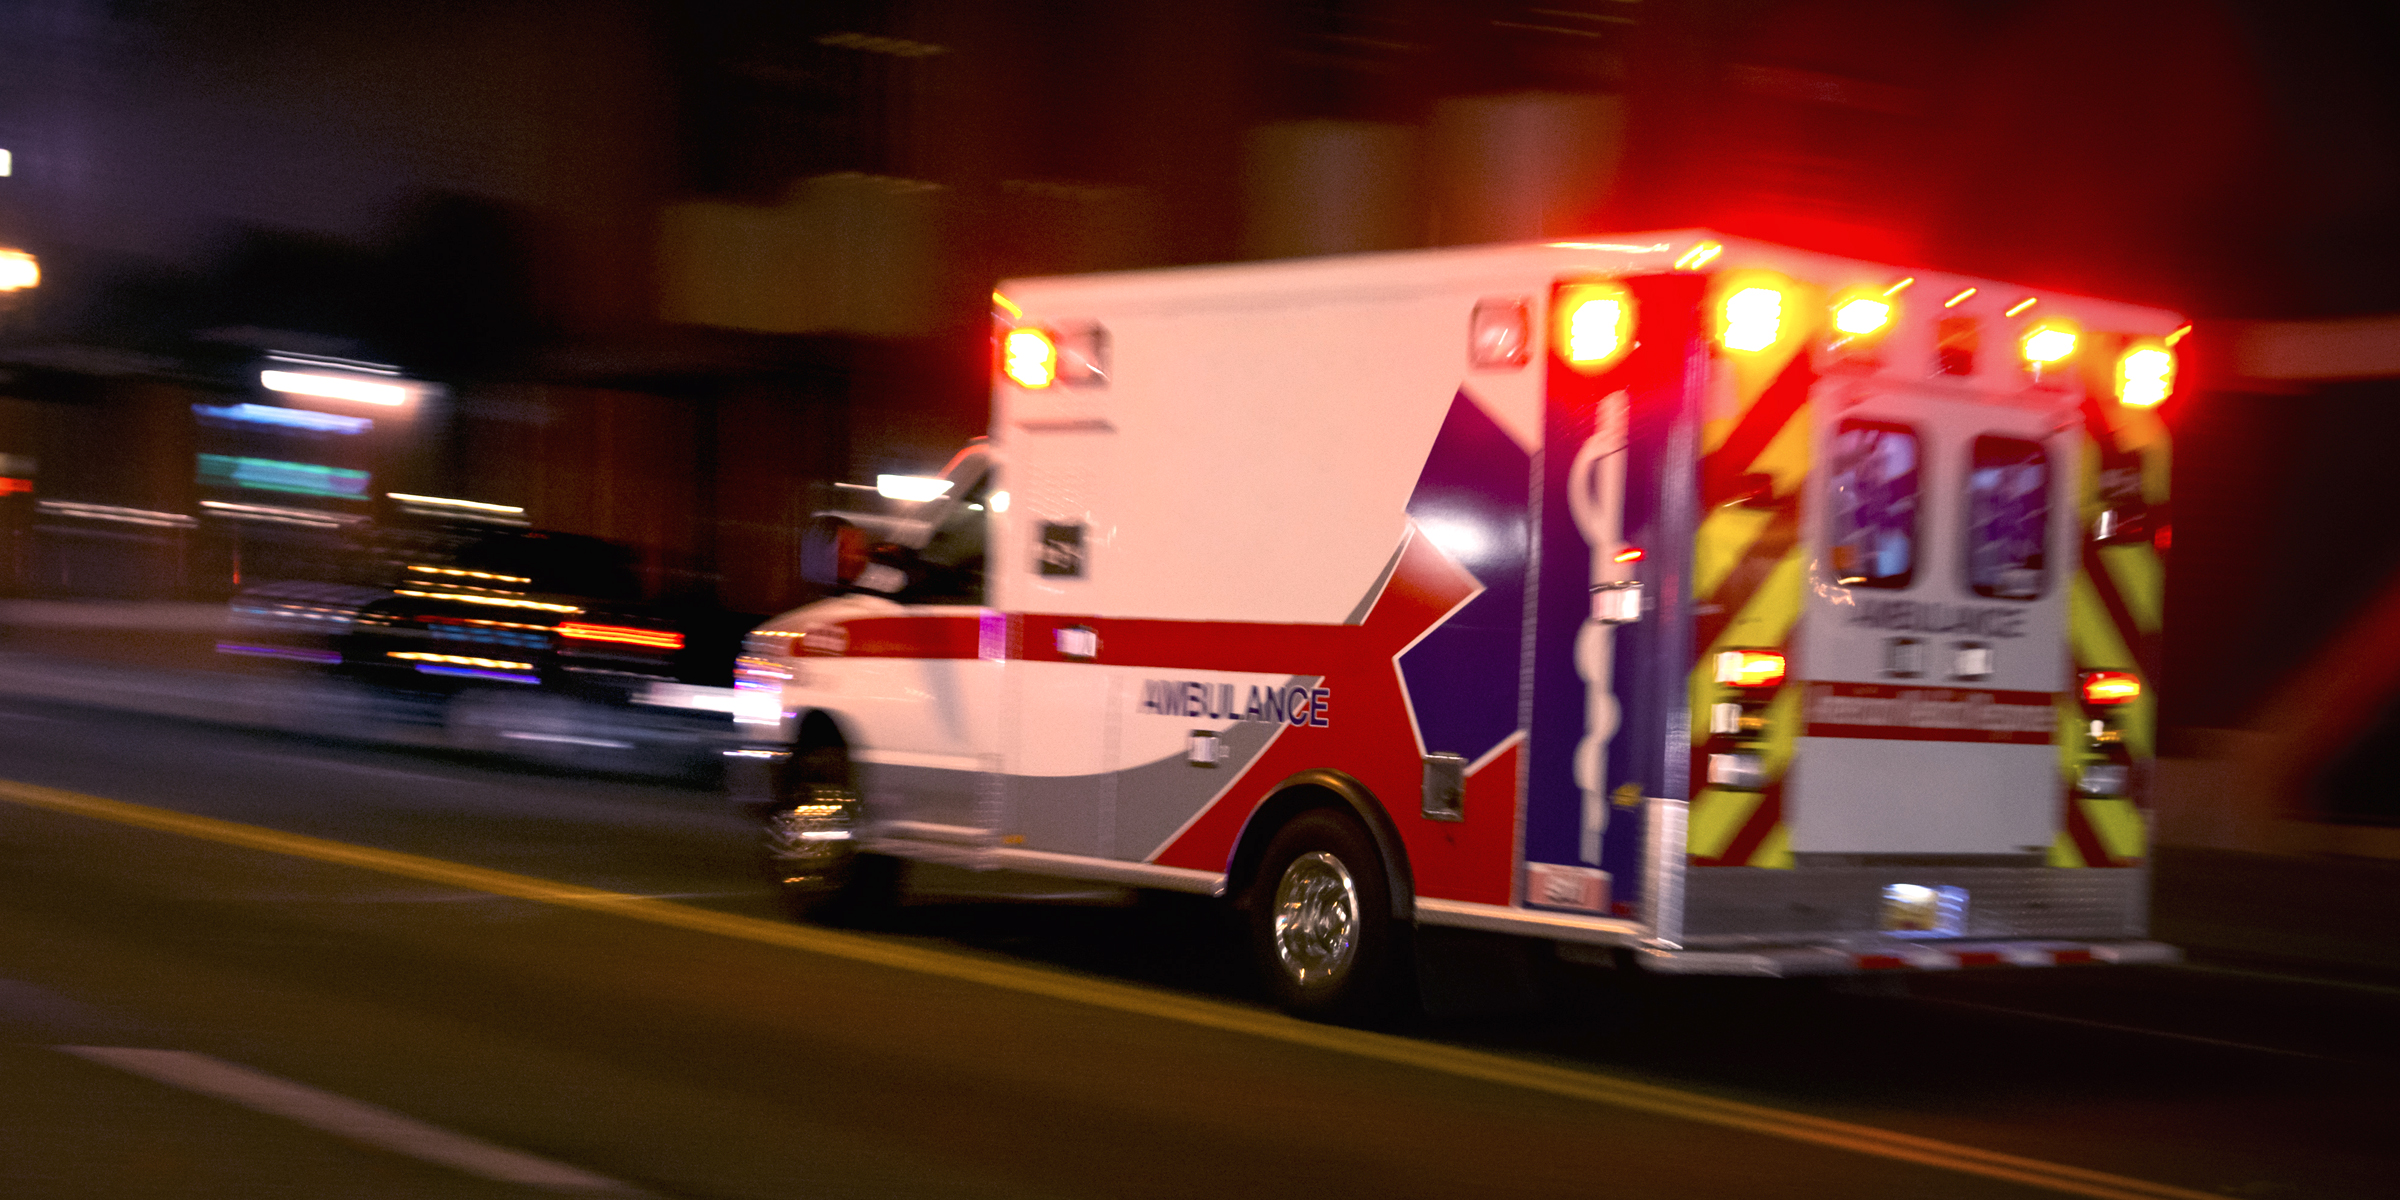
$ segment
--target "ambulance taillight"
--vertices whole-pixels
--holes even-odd
[[[1718,654],[1715,676],[1716,682],[1739,689],[1761,689],[1777,686],[1785,679],[1787,658],[1781,652],[1757,649],[1729,649]]]
[[[1569,284],[1559,290],[1555,303],[1555,340],[1561,358],[1577,371],[1588,374],[1597,373],[1618,361],[1632,346],[1636,306],[1629,291],[1614,283]]]
[[[1002,342],[1002,369],[1009,379],[1021,387],[1038,390],[1050,386],[1057,377],[1058,356],[1054,340],[1045,330],[1029,327],[1009,329]]]
[[[2164,402],[2172,392],[2177,370],[2176,353],[2159,343],[2137,343],[2124,351],[2117,361],[2114,377],[2116,395],[2121,404],[2135,408],[2153,408]]]
[[[2131,672],[2106,670],[2084,672],[2081,678],[2081,692],[2084,703],[2091,706],[2102,707],[2126,704],[2139,698],[2142,690],[2141,680]]]

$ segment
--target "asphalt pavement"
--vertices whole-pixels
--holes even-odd
[[[974,880],[929,879],[892,930],[866,936],[785,922],[751,872],[747,828],[711,790],[22,697],[0,708],[0,1179],[2,1196],[940,1196],[1455,1195],[2359,1197],[2389,1195],[2399,990],[2370,981],[2309,982],[2263,966],[2002,973],[1920,979],[1908,990],[1731,985],[1647,987],[1554,963],[1545,1007],[1423,1018],[1389,1034],[1310,1027],[1265,1010],[1212,909],[1073,889],[1042,902],[962,898]],[[1443,950],[1501,965],[1527,964],[1488,944]]]

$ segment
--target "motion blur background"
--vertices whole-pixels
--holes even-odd
[[[1791,2],[1787,0],[1213,0],[834,3],[440,0],[331,5],[263,0],[0,0],[0,242],[39,261],[40,284],[0,294],[0,575],[21,643],[30,600],[221,603],[277,534],[227,507],[271,431],[206,415],[261,400],[257,368],[273,352],[382,363],[433,386],[263,497],[277,508],[381,520],[389,491],[522,507],[534,525],[632,545],[646,590],[760,615],[803,601],[797,540],[836,482],[931,470],[985,423],[990,285],[1003,277],[1702,226],[1819,249],[2177,308],[2196,316],[2194,385],[2179,406],[2159,823],[2167,843],[2400,857],[2400,794],[2380,768],[2400,746],[2390,703],[2400,683],[2400,531],[2385,465],[2400,354],[2379,315],[2400,312],[2400,24],[2385,6],[2295,2]]]

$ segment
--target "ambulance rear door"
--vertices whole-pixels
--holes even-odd
[[[2070,411],[2062,398],[2038,394],[2003,399],[1897,391],[1860,380],[1827,380],[1813,411],[1814,470],[1806,519],[1808,578],[1793,663],[1804,719],[1787,785],[1787,813],[1797,865],[1840,865],[1865,856],[1960,857],[2037,864],[2053,840],[2062,811],[2055,706],[2067,683],[2066,608],[2075,543],[2066,481],[2073,478],[2074,439],[2053,435]]]

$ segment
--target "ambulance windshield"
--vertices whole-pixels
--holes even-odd
[[[1835,577],[1843,585],[1899,589],[1909,586],[1914,574],[1918,497],[1918,439],[1913,430],[1904,425],[1862,420],[1845,420],[1834,437],[1829,492],[1828,552]]]
[[[2045,451],[2035,442],[1985,435],[1975,440],[1968,482],[1968,575],[1974,592],[1987,597],[2026,600],[2040,597],[2046,586],[2046,535],[2049,522],[2049,470]]]

